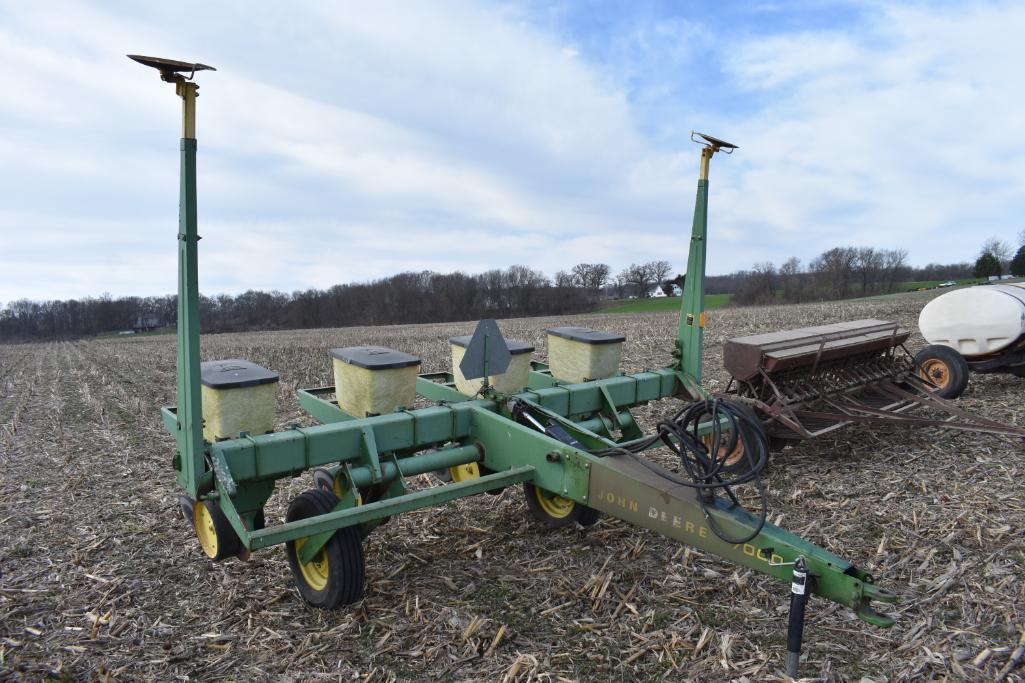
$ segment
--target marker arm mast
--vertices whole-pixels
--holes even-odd
[[[191,496],[196,496],[198,477],[205,471],[200,376],[200,359],[197,244],[198,240],[197,216],[195,103],[198,86],[178,75],[175,81],[176,93],[182,98],[182,129],[180,167],[180,194],[178,248],[177,391],[178,416],[180,435],[178,446],[183,465],[180,471],[181,483]]]
[[[737,148],[733,144],[699,133],[692,133],[692,140],[702,145],[699,175],[687,266],[680,313],[677,342],[678,368],[686,378],[685,389],[697,400],[701,395],[693,395],[695,391],[700,391],[702,370],[703,335],[705,316],[704,300],[707,234],[708,178],[711,157],[720,150],[728,154]]]

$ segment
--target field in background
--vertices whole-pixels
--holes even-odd
[[[665,297],[663,298],[649,298],[630,300],[618,300],[602,303],[598,309],[600,313],[679,312],[682,297]],[[845,301],[878,299],[923,290],[936,290],[946,280],[927,280],[925,281],[908,281],[897,284],[895,292],[864,297],[853,296]],[[705,296],[705,308],[709,310],[729,306],[733,294],[711,294]],[[985,283],[986,279],[970,278],[956,281],[958,287]],[[1021,277],[1003,282],[1022,282]]]
[[[670,311],[679,313],[682,297],[665,297],[663,298],[649,298],[630,300],[620,300],[611,302],[599,310],[603,313],[662,312]],[[727,306],[732,294],[707,294],[705,298],[705,309],[709,310]]]
[[[281,547],[256,552],[250,562],[208,563],[177,509],[172,440],[161,425],[159,407],[174,402],[175,337],[158,335],[3,347],[0,366],[0,680],[358,680],[529,681],[781,680],[789,586],[651,533],[605,517],[596,527],[549,530],[529,520],[519,487],[402,515],[377,529],[366,541],[367,596],[350,609],[328,613],[308,608],[296,594]],[[900,596],[894,629],[879,630],[857,621],[849,610],[812,598],[801,672],[828,680],[993,680],[1008,658],[1022,629],[1025,561],[1020,532],[1025,526],[1025,469],[1020,444],[992,437],[899,428],[851,428],[778,452],[765,476],[770,520],[859,565]],[[448,337],[473,331],[472,323],[210,335],[202,339],[204,359],[243,357],[280,372],[277,429],[310,422],[298,408],[294,389],[332,383],[329,347],[380,344],[419,354],[427,372],[449,368]],[[720,392],[728,380],[721,367],[722,344],[732,336],[868,317],[897,320],[913,329],[922,303],[938,291],[861,301],[709,311],[704,366],[707,387]],[[507,336],[535,343],[539,360],[546,357],[544,328],[567,322],[625,333],[624,371],[669,364],[676,313],[632,313],[501,321]],[[1001,375],[975,375],[959,405],[996,419],[1025,426],[1024,380]],[[282,481],[265,512],[270,523],[280,523],[289,499],[313,485],[309,473]],[[647,428],[681,404],[666,400],[636,411]],[[913,352],[924,343],[916,333],[907,345]],[[425,474],[411,483],[415,489],[432,483]]]
[[[913,291],[921,289],[934,289],[940,284],[949,280],[926,280],[924,281],[910,281],[899,283],[895,286],[899,292],[904,292]],[[986,278],[969,278],[956,280],[958,286],[979,284],[987,281]]]

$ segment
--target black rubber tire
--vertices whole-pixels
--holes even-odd
[[[931,361],[947,373],[946,383],[935,391],[936,396],[946,399],[955,399],[962,395],[968,384],[970,372],[967,362],[963,356],[955,350],[949,347],[940,345],[929,345],[919,351],[914,358],[915,366],[921,376],[927,376],[922,366]],[[936,381],[936,376],[932,375],[931,381]]]
[[[594,509],[576,502],[572,502],[572,507],[565,516],[554,516],[543,508],[538,498],[539,495],[544,495],[544,491],[529,483],[523,483],[523,490],[528,510],[534,519],[551,527],[557,528],[570,526],[577,522],[585,527],[595,525],[600,518],[600,512]]]
[[[305,578],[299,564],[294,540],[285,544],[286,554],[294,582],[302,598],[312,606],[323,609],[332,609],[358,601],[363,596],[365,575],[365,560],[359,531],[354,525],[337,530],[323,547],[327,562],[327,583],[321,590],[310,585]],[[333,493],[318,489],[313,489],[300,494],[291,503],[286,515],[286,523],[323,514],[330,512],[339,501]]]
[[[1019,366],[1011,368],[1009,372],[1014,376],[1019,377],[1025,377],[1025,365],[1021,365],[1023,366]]]
[[[184,520],[189,524],[193,524],[193,508],[195,504],[195,500],[188,496],[184,495],[179,495],[177,500],[179,508]]]
[[[589,527],[597,524],[601,517],[601,513],[597,509],[582,505],[577,506],[580,510],[579,516],[576,521],[584,527]]]
[[[214,561],[218,561],[237,556],[242,548],[241,541],[217,503],[212,500],[202,500],[194,503],[193,523],[195,529],[196,519],[196,509],[203,507],[209,514],[213,529],[213,533],[216,539],[216,547],[213,553],[201,544],[201,549],[208,558]]]

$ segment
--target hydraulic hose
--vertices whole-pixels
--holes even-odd
[[[743,544],[755,538],[764,526],[767,515],[767,501],[760,475],[768,460],[769,449],[768,440],[761,425],[749,410],[740,405],[716,398],[689,404],[671,417],[658,423],[656,433],[647,439],[633,443],[628,447],[614,447],[592,452],[598,456],[627,456],[674,484],[699,490],[697,500],[710,527],[719,538],[730,544]],[[754,530],[745,536],[738,538],[731,537],[718,527],[708,508],[716,490],[722,489],[735,505],[741,505],[731,488],[752,483],[759,495],[759,520]],[[657,467],[638,454],[660,440],[679,457],[682,469],[688,478],[677,477]],[[698,434],[698,426],[707,420],[712,423],[711,447],[707,446]],[[729,462],[740,445],[739,461]]]

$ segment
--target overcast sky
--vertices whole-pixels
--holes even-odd
[[[475,272],[520,263],[551,273],[582,261],[604,261],[616,272],[630,263],[663,258],[684,269],[699,150],[688,138],[694,128],[739,144],[737,154],[715,157],[711,176],[709,273],[722,273],[795,255],[806,261],[828,247],[845,244],[908,248],[912,264],[969,260],[990,234],[1011,241],[1025,222],[1025,3],[943,4],[745,3],[673,2],[236,2],[47,2],[0,1],[0,59],[5,77],[0,116],[0,300],[173,293],[175,287],[179,106],[172,87],[123,55],[137,53],[208,63],[219,70],[198,75],[200,282],[204,293],[320,288],[412,270]]]

